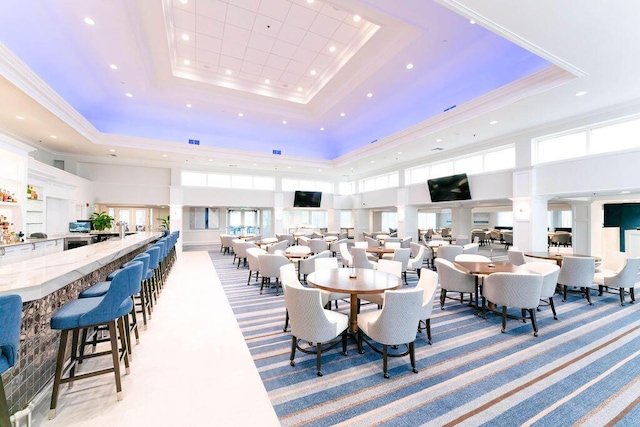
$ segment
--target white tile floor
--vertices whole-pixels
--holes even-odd
[[[113,375],[104,375],[75,383],[74,388],[62,387],[55,420],[47,420],[50,392],[34,412],[32,425],[37,426],[175,426],[280,425],[249,352],[207,252],[184,252],[179,255],[146,331],[141,331],[140,344],[134,347],[131,374],[123,376],[123,400],[117,402]]]

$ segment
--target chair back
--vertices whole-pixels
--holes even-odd
[[[558,283],[566,286],[589,287],[593,284],[593,280],[595,272],[595,262],[594,258],[586,257],[579,257],[565,256],[563,259],[562,265],[559,272]]]
[[[267,253],[264,249],[256,247],[247,249],[246,253],[246,257],[248,262],[248,267],[251,272],[259,271],[260,267],[258,259],[258,256]]]
[[[334,241],[329,244],[329,250],[334,254],[340,252],[340,244],[344,243],[346,244],[348,240],[349,239],[340,239],[335,241]]]
[[[426,246],[413,243],[411,245],[418,245],[418,252],[408,261],[407,269],[414,270],[420,269],[423,263],[426,252]],[[412,246],[412,251],[415,246]]]
[[[297,338],[306,341],[317,343],[321,343],[330,341],[343,331],[348,326],[346,321],[344,323],[345,328],[339,331],[337,322],[331,321],[328,319],[322,304],[321,292],[319,289],[290,286],[284,282],[283,284],[286,308],[289,314],[291,327],[291,334]]]
[[[351,249],[352,255],[352,267],[357,268],[361,268],[374,269],[374,264],[368,260],[365,248],[355,247]]]
[[[400,249],[401,247],[401,242],[392,241],[386,240],[384,246],[385,248],[394,249]]]
[[[485,256],[476,254],[466,254],[462,253],[464,254],[460,254],[455,257],[455,261],[464,262],[491,262],[491,259]]]
[[[161,251],[160,247],[156,246],[152,246],[144,252],[150,255],[149,265],[149,269],[154,270],[159,266],[160,258],[160,251]]]
[[[407,270],[408,262],[409,262],[411,249],[409,248],[396,248],[392,259],[401,263],[402,265],[402,270],[403,272]]]
[[[384,292],[384,302],[381,313],[378,318],[369,324],[367,334],[376,341],[382,344],[391,345],[398,345],[414,342],[417,334],[417,326],[419,322],[422,309],[423,295],[423,289],[417,288],[397,290],[389,290]]]
[[[476,288],[475,285],[475,277],[464,272],[458,269],[449,261],[444,259],[436,258],[435,262],[439,281],[441,288],[449,291],[474,293]]]
[[[422,311],[421,309],[420,319],[425,320],[431,318],[434,297],[438,283],[438,274],[430,269],[422,268],[421,271],[420,278],[415,288],[419,288],[423,290]]]
[[[260,268],[259,271],[261,276],[267,278],[279,278],[280,271],[280,267],[284,265],[289,264],[289,260],[283,255],[271,254],[258,254],[258,259]]]
[[[507,251],[509,262],[512,264],[519,266],[523,265],[527,262],[526,261],[524,257],[524,253],[522,251],[511,249]]]
[[[366,242],[368,247],[376,247],[380,245],[378,240],[368,236],[365,236],[365,242]]]
[[[560,268],[557,264],[548,262],[533,262],[522,264],[519,269],[520,271],[528,273],[535,273],[539,274],[543,277],[543,281],[541,291],[541,298],[548,298],[553,296],[556,290]]]
[[[294,245],[295,240],[293,235],[289,234],[276,234],[276,239],[277,237],[278,241],[286,241],[290,244],[288,245]]]
[[[634,257],[628,257],[624,266],[616,275],[609,277],[604,277],[604,285],[621,288],[633,288],[636,282],[638,282],[638,277],[640,265],[640,258]]]
[[[315,238],[310,240],[308,245],[312,254],[313,252],[314,254],[322,252],[328,250],[328,243],[321,238]]]
[[[508,273],[494,273],[485,278],[483,289],[483,295],[488,300],[499,305],[510,307],[526,309],[532,309],[538,307],[541,294],[543,279],[542,275],[536,274]]]
[[[598,267],[596,271],[602,271],[604,270],[617,273],[624,267],[628,256],[626,252],[612,251],[607,251],[606,255]]]
[[[150,254],[149,254],[145,252],[139,254],[135,256],[133,260],[137,260],[143,262],[143,274],[142,279],[145,279],[150,277],[153,272],[149,269],[151,258]]]
[[[300,260],[299,265],[299,273],[301,274],[308,275],[316,270],[316,261],[323,259],[329,259],[330,255],[330,251],[327,250],[311,256],[305,259]]]
[[[0,373],[4,372],[10,367],[14,366],[16,362],[18,353],[21,326],[22,300],[19,295],[10,295],[0,296]]]
[[[288,241],[284,240],[273,244],[267,247],[267,253],[273,254],[277,251],[284,251],[288,248],[289,244]]]
[[[314,260],[315,264],[315,271],[330,269],[335,269],[339,268],[338,263],[338,259],[334,257],[325,257],[323,258],[317,258]]]
[[[398,261],[381,259],[377,264],[377,270],[380,271],[395,275],[395,276],[400,277],[402,276],[402,263]]]
[[[412,241],[413,237],[412,236],[409,236],[405,237],[400,240],[401,246],[403,248],[410,248],[411,246]]]
[[[476,254],[478,253],[479,245],[478,243],[469,243],[464,245],[463,246],[463,252],[461,253],[468,254]]]
[[[351,266],[353,258],[347,246],[346,242],[339,244],[339,250],[342,260],[342,264],[345,265]]]
[[[294,264],[289,263],[280,267],[280,280],[282,284],[291,287],[303,288],[303,286],[300,282]],[[286,293],[286,288],[284,285],[283,289]]]
[[[456,243],[456,245],[462,246],[466,245],[470,243],[470,240],[468,235],[459,235],[455,237]]]
[[[418,254],[421,248],[424,248],[424,245],[419,243],[411,242],[409,248],[410,246],[411,252],[411,257],[416,257]]]
[[[437,258],[444,259],[453,262],[456,256],[463,253],[463,247],[456,245],[443,245],[438,248],[437,253]]]

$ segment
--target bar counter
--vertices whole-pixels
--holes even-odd
[[[19,294],[23,300],[23,307],[20,345],[17,364],[3,375],[6,393],[11,413],[24,409],[47,384],[54,375],[57,350],[60,332],[49,329],[50,317],[66,302],[76,299],[79,293],[94,283],[105,279],[108,274],[146,249],[148,245],[162,236],[161,232],[141,232],[129,235],[122,239],[117,237],[98,243],[0,266],[0,295],[9,294]]]

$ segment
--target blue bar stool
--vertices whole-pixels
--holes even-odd
[[[122,317],[128,314],[133,308],[132,296],[139,292],[143,269],[143,263],[138,260],[119,270],[113,278],[106,294],[102,297],[90,298],[81,298],[67,303],[63,306],[52,316],[50,324],[52,330],[61,330],[60,344],[57,358],[53,389],[49,414],[49,419],[55,418],[60,385],[104,374],[114,373],[116,385],[117,399],[122,400],[122,394],[116,324],[119,330],[126,373],[129,373],[129,360],[127,354],[124,324]],[[108,325],[111,350],[92,354],[84,357],[93,357],[111,354],[113,367],[76,375],[75,373],[78,356],[78,342],[79,332],[83,329],[102,325]],[[65,367],[65,356],[69,332],[72,333],[71,357],[69,364]],[[69,371],[69,376],[63,379],[63,372]]]
[[[17,359],[21,325],[22,301],[20,295],[8,295],[0,297],[0,426],[7,427],[11,425],[9,410],[1,374],[2,374],[15,365]]]

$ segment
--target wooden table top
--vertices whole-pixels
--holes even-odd
[[[578,254],[558,253],[551,251],[547,252],[525,252],[524,255],[532,258],[552,260],[556,262],[560,266],[562,265],[562,261],[566,256],[575,257],[579,257],[594,258],[596,262],[601,260],[600,258],[595,256]]]
[[[394,248],[378,247],[368,247],[366,250],[367,253],[371,253],[381,255],[381,254],[385,254],[394,253],[395,249]]]
[[[353,269],[349,268],[338,268],[315,271],[307,276],[307,283],[317,288],[332,292],[358,294],[368,294],[381,293],[387,290],[398,289],[402,287],[402,278],[388,273],[370,269],[357,268]],[[356,276],[355,278],[350,277],[350,270],[355,270]]]
[[[505,272],[514,273],[519,271],[519,267],[508,262],[469,262],[455,261],[454,265],[468,274],[481,275],[486,275],[498,272]]]

